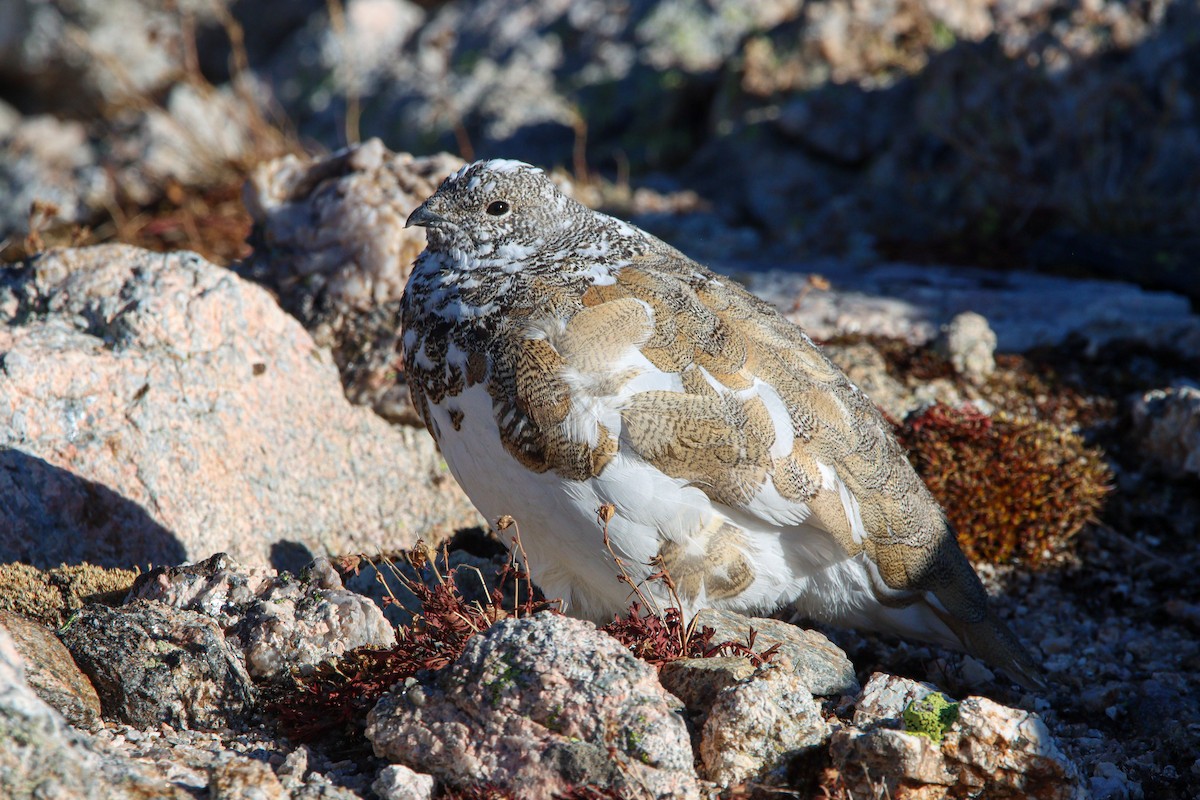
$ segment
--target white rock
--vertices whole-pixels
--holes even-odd
[[[382,800],[431,800],[436,781],[433,776],[416,772],[403,765],[393,764],[381,769],[371,787]]]

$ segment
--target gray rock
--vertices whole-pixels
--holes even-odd
[[[477,515],[447,473],[426,433],[392,428],[369,412],[346,403],[331,360],[264,290],[190,253],[156,254],[121,245],[52,251],[19,268],[0,272],[0,468],[0,559],[47,565],[86,560],[100,565],[176,564],[224,551],[246,564],[304,564],[319,554],[398,549],[475,522]]]
[[[99,699],[94,688],[52,630],[41,624],[4,610],[0,610],[0,627],[6,629],[24,662],[26,681],[39,697],[63,715],[66,720],[76,727],[88,729],[95,727],[100,720],[101,708]]]
[[[788,253],[798,250],[878,259],[881,250],[896,258],[983,258],[1137,282],[1197,296],[1194,266],[1198,212],[1191,200],[1200,184],[1200,144],[1191,115],[1192,93],[1180,104],[1163,101],[1164,80],[1196,85],[1197,68],[1184,57],[1200,26],[1200,16],[1187,4],[1169,3],[1153,7],[1108,3],[1082,5],[1053,0],[1031,3],[925,2],[913,7],[891,0],[867,3],[826,0],[806,4],[798,17],[742,40],[710,107],[712,134],[688,167],[692,188],[720,202],[730,218],[749,217]],[[1109,112],[1072,120],[1073,109],[1114,108],[1119,97],[1142,108],[1166,109],[1125,137],[1114,137]],[[1102,151],[1137,161],[1139,167],[1101,174]]]
[[[253,240],[259,243],[253,258],[238,268],[244,274],[274,289],[285,308],[302,321],[320,345],[330,348],[341,373],[347,396],[353,402],[369,406],[388,421],[419,424],[405,384],[400,343],[399,302],[413,262],[426,243],[423,228],[405,229],[406,216],[463,162],[447,155],[420,158],[388,152],[377,138],[327,157],[304,159],[290,156],[259,164],[245,188],[245,202],[256,224]]]
[[[557,0],[486,0],[474,3],[444,3],[430,11],[419,28],[410,3],[349,3],[344,33],[328,34],[329,25],[316,25],[298,34],[271,67],[276,91],[310,134],[325,141],[339,135],[349,98],[361,98],[359,124],[364,136],[383,136],[403,149],[420,152],[453,147],[547,163],[568,163],[584,120],[593,154],[628,153],[636,162],[678,160],[702,131],[693,98],[713,91],[721,68],[744,38],[797,14],[802,2],[786,0],[748,4],[734,0],[638,2]],[[389,29],[356,25],[356,4],[393,20]]]
[[[1135,399],[1132,406],[1134,429],[1131,434],[1148,467],[1163,474],[1176,478],[1200,476],[1200,388],[1193,386],[1179,386],[1150,391]]]
[[[85,127],[81,122],[59,120],[49,116],[35,116],[15,121],[7,131],[0,130],[0,240],[10,236],[20,237],[29,232],[32,209],[33,222],[38,230],[61,225],[89,223],[106,205],[113,205],[115,187],[101,166],[98,153],[87,137]]]
[[[702,726],[717,696],[724,690],[754,676],[755,670],[749,658],[737,657],[714,657],[710,658],[687,658],[675,660],[662,665],[659,671],[659,679],[665,689],[681,700],[695,719],[697,725]]]
[[[826,260],[755,272],[752,265],[729,263],[721,267],[746,277],[749,289],[784,309],[785,315],[819,341],[850,333],[874,334],[921,344],[934,340],[940,328],[964,311],[986,308],[988,325],[995,333],[1000,352],[1023,352],[1039,346],[1054,346],[1078,337],[1095,353],[1112,341],[1131,341],[1189,356],[1200,350],[1200,315],[1194,314],[1186,297],[1166,292],[1148,291],[1126,283],[1098,280],[1083,280],[1031,273],[890,263],[860,264],[839,260]],[[812,291],[807,278],[812,272],[835,277],[832,290]]]
[[[136,761],[96,752],[90,739],[71,728],[57,712],[39,698],[26,682],[24,662],[7,631],[0,627],[0,728],[4,733],[4,744],[0,749],[0,796],[21,800],[28,798],[79,798],[86,800],[147,800],[154,798],[165,800],[185,800],[194,796]]]
[[[198,611],[213,617],[224,629],[228,640],[239,648],[249,674],[256,679],[275,679],[295,670],[307,675],[319,662],[334,659],[352,649],[363,646],[388,647],[396,643],[395,629],[384,617],[380,607],[367,598],[346,589],[327,559],[319,558],[295,576],[270,570],[242,567],[221,553],[199,564],[153,571],[140,577],[129,597],[162,602],[173,607]]]
[[[32,0],[13,0],[0,7],[0,77],[10,84],[27,87],[40,109],[76,114],[143,100],[183,76],[190,26],[213,25],[228,0],[182,0],[169,8],[153,0],[65,0],[49,3]]]
[[[649,797],[700,797],[687,731],[676,701],[659,685],[653,668],[632,656],[624,646],[586,622],[544,612],[532,617],[502,621],[469,642],[462,656],[449,668],[410,681],[386,695],[368,715],[367,736],[379,756],[438,778],[453,787],[489,782],[535,800],[551,797],[579,784]]]
[[[994,373],[996,366],[994,356],[997,340],[996,334],[991,329],[985,316],[969,311],[958,314],[942,328],[935,343],[936,350],[945,355],[958,373],[974,383],[981,383]]]
[[[787,761],[807,750],[821,745],[829,738],[830,728],[802,677],[785,664],[767,667],[754,676],[722,690],[714,702],[703,728],[699,753],[705,777],[723,787],[729,787],[752,779],[757,783],[782,783],[784,775],[770,776],[770,772],[786,767]]]
[[[143,729],[165,723],[178,728],[213,728],[231,726],[254,704],[256,693],[239,655],[227,642],[219,626],[209,616],[141,600],[117,609],[96,605],[85,606],[60,632],[61,639],[98,692],[105,718],[120,720]]]
[[[705,609],[696,615],[696,625],[714,628],[715,634],[712,641],[716,644],[726,641],[745,643],[752,628],[755,633],[754,649],[759,653],[778,643],[780,654],[788,660],[791,669],[814,696],[835,696],[857,692],[858,686],[853,666],[843,651],[818,632],[801,628],[786,622],[765,618],[749,618],[734,612]]]

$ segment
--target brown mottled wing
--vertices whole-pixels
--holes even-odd
[[[932,606],[972,653],[1010,669],[1017,678],[1036,684],[1036,669],[1009,630],[989,611],[986,593],[959,547],[943,513],[907,460],[879,411],[805,335],[770,306],[731,281],[714,274],[675,251],[666,249],[618,272],[615,285],[591,288],[582,301],[592,307],[632,298],[643,301],[654,313],[654,333],[640,349],[655,368],[680,375],[684,392],[648,392],[635,395],[622,413],[623,437],[638,454],[669,475],[686,479],[716,501],[752,514],[749,504],[770,483],[784,503],[812,511],[806,522],[828,531],[850,556],[866,550],[882,576],[881,600],[904,604],[929,591],[938,599]],[[771,386],[785,407],[791,431],[779,431],[755,384]],[[862,522],[852,518],[832,474],[856,501]],[[792,439],[790,452],[773,458],[770,451],[779,435]],[[778,517],[788,517],[788,509],[779,509]]]

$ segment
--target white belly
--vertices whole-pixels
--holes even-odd
[[[846,564],[828,535],[804,525],[781,528],[755,523],[714,504],[702,491],[656,469],[623,447],[598,477],[585,481],[567,480],[551,471],[534,474],[503,449],[489,394],[482,385],[475,385],[429,409],[440,435],[439,444],[449,468],[483,516],[493,525],[500,516],[510,515],[518,525],[499,534],[509,540],[517,531],[530,562],[531,575],[549,598],[561,598],[572,615],[603,621],[626,609],[633,597],[629,587],[618,579],[619,572],[604,542],[604,526],[597,517],[601,506],[613,505],[615,513],[607,528],[613,552],[624,561],[625,571],[638,583],[657,570],[649,564],[665,539],[684,542],[689,534],[717,520],[730,519],[746,533],[748,554],[755,571],[755,582],[739,596],[712,603],[702,596],[687,604],[686,614],[708,605],[750,612],[771,610],[802,596],[809,598],[806,607],[826,605],[821,597],[838,596],[832,607],[845,606],[846,569],[857,572],[853,561]],[[642,592],[664,607],[676,604],[658,580],[642,585]],[[450,408],[463,413],[459,431],[451,425]]]

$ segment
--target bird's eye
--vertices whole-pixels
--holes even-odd
[[[502,200],[498,200],[490,203],[486,208],[487,215],[496,216],[502,216],[508,213],[510,209],[510,204]]]

